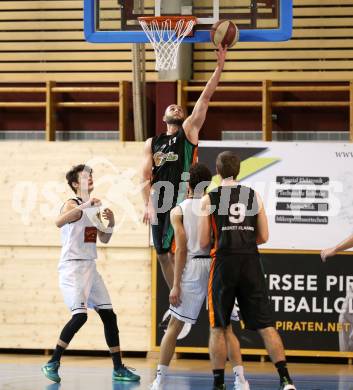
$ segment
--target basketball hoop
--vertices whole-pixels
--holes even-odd
[[[171,16],[159,16],[139,17],[138,20],[143,30],[147,36],[154,49],[156,60],[156,65],[155,69],[158,71],[176,69],[178,53],[180,45],[186,36],[191,35],[193,28],[196,23],[197,18],[193,16]]]

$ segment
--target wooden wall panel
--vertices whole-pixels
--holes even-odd
[[[0,226],[0,348],[25,348],[50,349],[54,347],[60,330],[70,317],[58,286],[57,266],[60,255],[60,232],[53,222],[63,201],[73,195],[65,181],[65,174],[73,164],[86,163],[94,169],[95,195],[116,213],[116,229],[109,245],[100,244],[97,264],[110,292],[113,303],[118,316],[122,348],[126,350],[148,351],[150,347],[151,315],[151,257],[148,228],[141,223],[143,204],[139,191],[140,168],[143,143],[89,142],[29,142],[0,142],[0,180],[3,190],[0,195],[2,215]],[[88,322],[69,348],[77,349],[102,350],[106,349],[100,318],[90,310]]]
[[[70,313],[64,304],[61,292],[58,285],[57,266],[61,248],[49,246],[2,246],[0,260],[1,271],[0,276],[0,348],[47,349],[53,349],[62,327],[70,319]],[[114,308],[117,314],[122,349],[130,351],[148,351],[150,347],[151,319],[151,271],[150,252],[149,248],[109,248],[99,250],[97,267],[104,279],[111,297]],[[106,350],[102,324],[97,314],[93,310],[88,311],[89,320],[70,344],[70,349],[87,350]]]
[[[112,81],[132,79],[131,44],[91,44],[84,41],[83,32],[83,5],[81,0],[45,1],[27,0],[29,1],[0,1],[0,79],[4,81],[35,82],[52,80],[59,81]],[[235,48],[230,50],[226,67],[222,76],[224,80],[242,79],[247,80],[255,79],[292,80],[346,80],[353,77],[352,65],[353,57],[353,0],[294,0],[294,25],[293,38],[288,42],[239,43]],[[196,44],[194,52],[193,78],[197,80],[205,80],[210,77],[215,66],[215,59],[212,44]],[[105,29],[116,29],[120,24],[120,17],[115,0],[103,0],[101,11],[101,26]],[[154,70],[154,54],[150,45],[146,45],[146,74],[147,80],[156,81],[158,76]],[[194,5],[199,9],[210,4],[210,0],[198,0]],[[248,4],[248,0],[238,0],[237,4],[241,13],[243,6]],[[223,6],[232,7],[234,0],[223,0]],[[152,7],[152,1],[145,1],[145,8]]]
[[[94,195],[103,200],[103,204],[109,205],[116,214],[116,231],[109,245],[113,247],[147,248],[149,244],[149,234],[148,229],[142,222],[143,204],[139,190],[141,157],[143,149],[143,143],[89,142],[60,142],[52,143],[46,142],[27,141],[23,142],[0,142],[0,178],[2,186],[7,190],[0,193],[0,200],[2,207],[2,217],[0,225],[0,245],[53,246],[60,246],[60,237],[58,228],[54,225],[54,221],[63,201],[74,195],[66,184],[65,173],[75,164],[82,163],[89,164],[94,170],[95,191]]]
[[[337,0],[333,2],[329,0],[294,0],[293,38],[287,42],[275,42],[239,43],[233,48],[229,50],[228,59],[222,76],[223,80],[261,80],[261,79],[294,81],[305,80],[338,80],[351,79],[353,75],[353,0]],[[194,80],[207,80],[211,75],[216,63],[212,44],[197,44],[194,51]]]
[[[83,0],[52,1],[48,0],[40,1],[30,0],[26,1],[0,1],[0,81],[37,82],[53,80],[58,81],[109,81],[132,80],[131,44],[93,44],[85,42],[83,30]],[[116,29],[120,24],[120,15],[117,9],[117,1],[103,0],[101,14],[104,29]],[[151,47],[147,48],[147,80],[156,80],[157,76],[154,70],[154,59]]]

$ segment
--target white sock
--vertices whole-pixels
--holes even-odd
[[[169,367],[165,365],[158,365],[157,368],[157,374],[156,379],[160,381],[164,380],[167,373]]]
[[[240,365],[233,367],[233,369],[234,375],[238,375],[239,377],[239,379],[241,383],[245,383],[246,381],[244,374],[244,367]]]

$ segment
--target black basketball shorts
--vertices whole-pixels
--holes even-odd
[[[230,319],[235,300],[237,297],[240,312],[246,328],[253,330],[274,326],[272,306],[269,299],[267,288],[260,258],[258,254],[235,254],[235,255],[223,257],[217,256],[213,259],[211,266],[208,289],[209,313],[210,326],[226,328],[230,323]]]

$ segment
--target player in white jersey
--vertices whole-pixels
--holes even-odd
[[[70,310],[72,317],[62,330],[52,357],[42,368],[42,371],[47,378],[57,383],[61,381],[58,371],[62,355],[77,331],[82,327],[87,320],[87,309],[92,308],[97,312],[103,322],[105,338],[111,354],[114,367],[112,377],[113,381],[139,381],[140,377],[129,370],[122,364],[117,319],[112,307],[110,297],[102,278],[96,269],[96,260],[97,256],[96,243],[97,235],[102,243],[108,243],[111,237],[115,223],[113,212],[109,209],[104,209],[102,217],[109,222],[107,228],[102,224],[99,207],[101,203],[98,199],[90,197],[93,187],[92,169],[80,163],[72,168],[66,175],[67,182],[75,193],[76,197],[65,202],[55,224],[61,229],[62,245],[61,259],[58,267],[59,271],[60,286],[66,303]]]
[[[188,198],[174,208],[171,212],[171,222],[174,230],[176,246],[175,259],[174,282],[169,297],[171,318],[161,344],[160,357],[156,377],[151,387],[152,390],[160,390],[165,388],[167,370],[175,350],[177,338],[186,323],[194,324],[198,317],[199,313],[207,295],[210,266],[210,248],[205,248],[201,251],[197,229],[201,206],[201,199],[211,180],[211,172],[204,164],[194,164],[190,170],[190,177],[188,193]],[[227,335],[229,343],[233,348],[229,358],[232,364],[235,377],[234,390],[249,390],[249,385],[245,379],[240,350],[239,343],[230,326]]]

